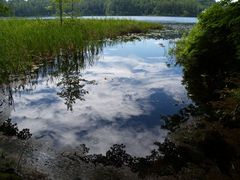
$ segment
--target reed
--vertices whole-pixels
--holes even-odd
[[[59,20],[44,20],[36,19],[32,20],[22,19],[9,19],[7,20],[0,20],[0,74],[10,74],[14,72],[23,70],[32,65],[42,58],[46,58],[55,56],[59,53],[60,49],[71,50],[82,48],[90,42],[94,42],[106,39],[107,38],[115,38],[118,36],[125,35],[129,33],[145,33],[152,29],[162,29],[161,25],[152,23],[138,22],[130,20],[100,20],[74,19],[76,20],[68,19],[64,20],[62,27],[58,21]]]

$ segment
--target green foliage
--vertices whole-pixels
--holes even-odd
[[[131,33],[135,33],[146,32],[151,29],[158,29],[162,27],[161,25],[152,23],[137,22],[128,20],[77,20],[65,19],[63,24],[61,27],[58,20],[15,20],[0,20],[0,76],[13,73],[20,71],[26,70],[26,67],[32,66],[38,62],[53,58],[60,53],[60,49],[64,49],[69,51],[73,51],[88,46],[89,43],[107,38],[114,38],[120,35]]]
[[[215,2],[215,0],[152,0],[79,0],[63,0],[64,11],[63,14],[72,15],[72,10],[77,15],[81,14],[82,15],[156,15],[179,16],[195,16]],[[9,0],[7,3],[11,8],[13,15],[18,16],[46,16],[55,15],[58,11],[59,5],[58,7],[59,0],[30,0],[26,1],[22,0]],[[52,4],[53,1],[56,4]]]
[[[105,13],[106,11],[107,1],[99,0],[91,0],[85,1],[87,0],[83,0],[79,3],[81,4],[76,4],[76,11],[74,12],[78,12],[82,15],[95,15],[95,16],[99,15],[103,15],[107,14]]]
[[[9,0],[7,3],[10,8],[10,11],[13,16],[21,16],[19,17],[28,16],[49,16],[52,14],[56,14],[56,8],[54,4],[52,7],[52,2],[49,0],[30,0],[26,1],[22,0]]]
[[[1,0],[0,1],[0,17],[2,15],[6,15],[9,10],[9,9],[6,4],[7,3]]]
[[[217,91],[229,86],[228,81],[230,77],[239,72],[240,68],[240,25],[240,1],[232,2],[230,0],[226,0],[215,4],[208,9],[199,16],[199,21],[189,34],[184,36],[181,40],[177,42],[177,46],[175,50],[177,62],[183,66],[184,72],[184,82],[191,97],[198,105],[204,104],[210,101],[219,99],[220,94]],[[236,81],[231,84],[238,82]]]
[[[198,71],[202,73],[207,73],[211,72],[213,73],[227,71],[232,71],[236,70],[240,68],[240,3],[239,1],[235,2],[231,2],[227,0],[216,4],[212,6],[207,10],[199,16],[199,21],[198,23],[189,34],[182,38],[177,44],[176,54],[178,63],[183,64],[185,71]]]

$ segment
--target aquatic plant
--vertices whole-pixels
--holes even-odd
[[[93,20],[65,19],[62,27],[57,20],[39,20],[41,19],[33,20],[11,19],[9,20],[1,20],[0,23],[0,75],[11,74],[17,71],[22,71],[26,70],[26,67],[30,67],[37,63],[41,63],[55,58],[62,50],[71,51],[77,51],[77,49],[82,49],[96,42],[101,41],[107,38],[116,38],[117,36],[124,35],[131,33],[144,33],[152,29],[161,29],[162,25],[151,23],[137,22],[129,20]]]

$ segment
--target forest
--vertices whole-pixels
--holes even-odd
[[[111,16],[120,15],[135,15],[142,16],[146,15],[167,16],[190,16],[195,17],[205,9],[214,3],[215,3],[215,0],[62,0],[64,9],[65,16],[69,16],[72,13],[77,16],[96,16],[113,15]],[[4,6],[9,8],[11,10],[6,14],[5,12],[4,14],[0,12],[0,16],[9,16],[26,17],[33,16],[31,17],[46,16],[53,16],[58,14],[58,0],[7,0],[0,0],[0,4],[4,5]]]

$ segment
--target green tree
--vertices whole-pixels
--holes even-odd
[[[69,14],[68,12],[69,10],[67,9],[71,9],[70,10],[70,15],[73,20],[74,14],[74,8],[75,4],[81,2],[81,0],[55,0],[55,1],[58,5],[59,14],[60,22],[61,26],[63,22],[63,17],[64,13],[67,14]]]
[[[76,12],[74,12],[78,9],[80,12],[79,7],[79,5],[81,1],[82,0],[65,0],[64,3],[64,12],[68,15],[70,15],[72,19],[73,19]]]
[[[54,4],[56,4],[57,7],[53,6],[50,6],[50,8],[55,8],[59,10],[57,11],[59,15],[60,23],[62,26],[63,22],[63,1],[65,0],[52,0],[52,4],[56,5]]]
[[[1,15],[6,14],[9,10],[9,8],[7,6],[5,1],[0,1],[0,15],[3,14]]]
[[[183,64],[186,70],[192,68],[201,69],[201,71],[206,71],[210,69],[226,69],[227,67],[232,68],[239,68],[240,62],[240,1],[233,2],[230,0],[224,0],[212,6],[200,15],[198,24],[195,26],[188,36],[185,36],[182,40],[177,43],[177,58],[179,63]],[[238,64],[236,67],[236,62]]]
[[[239,78],[240,62],[240,2],[238,1],[234,2],[230,0],[225,0],[213,5],[199,16],[199,21],[189,34],[184,37],[177,43],[176,54],[177,62],[183,65],[184,73],[184,81],[189,93],[195,96],[191,98],[196,102],[203,103],[210,101],[208,99],[217,98],[217,90],[224,88],[229,81],[233,76],[235,79]],[[231,81],[231,86],[234,86]]]
[[[72,18],[75,14],[90,15],[157,15],[180,16],[196,16],[205,9],[215,2],[214,0],[26,0],[8,0],[6,3],[5,0],[0,0],[9,5],[11,10],[12,14],[16,16],[46,16],[55,15],[57,12],[60,16],[61,20],[64,14],[70,15]]]

